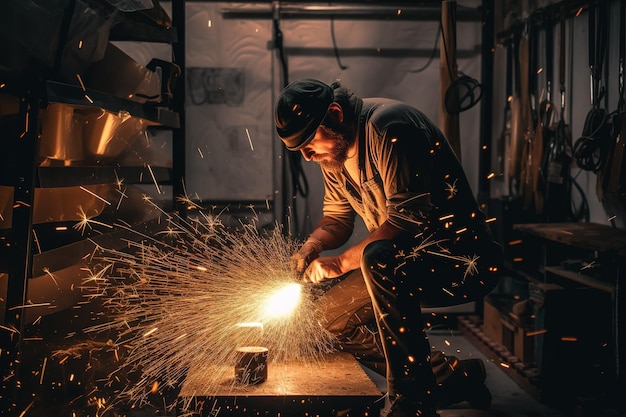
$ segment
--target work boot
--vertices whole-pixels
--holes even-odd
[[[442,408],[465,401],[474,409],[487,409],[491,406],[492,396],[489,390],[485,384],[486,376],[486,371],[483,361],[479,359],[474,359],[458,360],[454,357],[447,357],[446,369],[447,375],[443,375],[445,370],[439,369],[434,369],[438,377],[437,396],[437,407]]]
[[[440,417],[436,410],[430,407],[425,407],[421,402],[404,395],[397,395],[393,401],[385,417]]]

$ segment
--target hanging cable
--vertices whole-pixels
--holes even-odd
[[[574,156],[580,168],[597,173],[604,167],[608,154],[608,143],[610,136],[607,111],[599,105],[606,92],[601,82],[603,73],[602,69],[607,56],[606,51],[608,40],[608,14],[607,5],[592,1],[588,9],[589,37],[588,56],[591,81],[591,98],[592,108],[586,116],[581,137],[574,144]]]
[[[302,157],[300,152],[294,152],[288,151],[283,145],[282,149],[283,161],[282,169],[283,187],[283,194],[282,209],[283,221],[285,225],[293,225],[295,234],[299,235],[299,227],[297,205],[297,196],[308,197],[309,191],[308,181],[302,167]],[[273,2],[273,19],[274,47],[277,51],[281,69],[284,87],[289,84],[289,74],[288,63],[284,48],[284,37],[280,26],[279,15],[280,17],[279,2]],[[290,188],[287,183],[287,178],[291,178]],[[289,187],[291,192],[287,195],[286,191]],[[283,230],[287,233],[291,230]],[[293,210],[288,210],[290,206]],[[291,229],[287,227],[284,229]]]
[[[438,47],[440,36],[442,32],[442,30],[441,19],[439,22],[438,29],[436,34],[434,46],[433,46],[431,54],[428,59],[427,61],[422,67],[407,71],[410,73],[418,73],[423,71],[429,67],[433,61],[438,51]]]
[[[342,64],[336,40],[335,33],[334,22],[334,18],[335,17],[331,16],[330,20],[331,40],[332,38],[333,48],[334,52],[337,63],[341,70],[346,70],[348,67]]]
[[[460,71],[455,75],[452,71],[449,65],[447,67],[451,82],[446,91],[444,101],[446,111],[451,115],[456,115],[471,108],[478,103],[482,96],[482,85],[476,80]],[[442,21],[439,26],[445,54],[448,56],[448,44],[442,29]]]

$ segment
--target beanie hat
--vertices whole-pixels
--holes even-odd
[[[333,88],[319,81],[312,79],[303,79],[291,83],[284,88],[279,97],[275,109],[275,121],[277,133],[288,149],[292,151],[298,150],[305,146],[312,140],[317,129],[325,117],[328,108],[334,99]]]

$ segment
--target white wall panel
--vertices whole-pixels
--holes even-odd
[[[270,21],[235,20],[223,20],[220,11],[222,5],[215,3],[188,3],[186,10],[186,64],[187,68],[186,137],[186,185],[189,193],[196,194],[205,200],[264,200],[272,194],[272,168],[271,155],[273,138],[271,133],[272,113],[271,54],[266,44],[271,37]]]

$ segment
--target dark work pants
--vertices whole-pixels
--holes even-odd
[[[430,348],[422,320],[421,308],[454,305],[479,299],[492,290],[497,283],[501,251],[498,245],[490,241],[454,241],[443,247],[433,243],[418,249],[414,240],[408,239],[404,241],[375,241],[368,245],[363,252],[361,268],[366,286],[370,295],[384,353],[386,358],[388,391],[391,395],[404,394],[419,400],[425,407],[434,406],[435,379],[430,362]]]
[[[411,247],[404,248],[390,241],[379,241],[369,245],[364,252],[361,271],[355,271],[329,289],[324,297],[327,327],[341,341],[341,348],[354,354],[363,363],[387,376],[389,394],[406,394],[419,399],[426,407],[434,404],[433,393],[437,385],[444,385],[446,378],[450,377],[457,363],[456,358],[448,358],[440,352],[433,352],[432,356],[422,320],[421,306],[433,307],[457,304],[477,300],[491,290],[497,281],[495,265],[499,257],[499,247],[495,246],[489,249],[495,251],[493,257],[486,251],[474,264],[467,262],[476,256],[462,258],[428,254],[426,251],[418,256],[402,255],[411,253]]]

